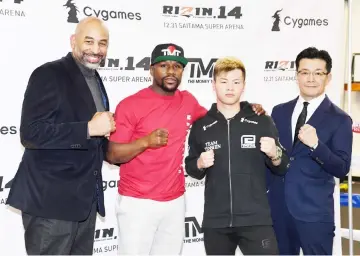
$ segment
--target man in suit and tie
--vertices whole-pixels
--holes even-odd
[[[106,136],[116,129],[112,114],[108,112],[109,106],[107,95],[104,86],[96,69],[106,56],[109,37],[108,31],[102,22],[96,18],[91,17],[81,21],[76,28],[75,34],[71,36],[71,43],[72,51],[61,59],[46,63],[35,69],[31,75],[25,92],[22,109],[20,132],[21,142],[25,149],[23,156],[9,193],[7,204],[20,210],[22,214],[26,250],[29,255],[41,255],[45,254],[66,255],[76,254],[87,255],[92,255],[96,217],[96,212],[105,217],[105,212],[103,196],[101,167],[106,153],[108,141]]]
[[[328,52],[311,47],[300,52],[296,59],[296,77],[300,92],[298,97],[288,102],[275,106],[272,112],[272,117],[279,132],[280,142],[286,149],[290,158],[287,174],[283,177],[268,172],[268,193],[275,230],[281,255],[299,255],[300,247],[305,255],[332,255],[333,240],[335,227],[334,222],[334,204],[333,195],[335,183],[334,178],[344,178],[349,171],[352,151],[352,121],[349,115],[332,103],[325,93],[325,89],[331,79],[332,60]]]

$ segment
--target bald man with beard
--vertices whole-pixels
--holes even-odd
[[[108,135],[115,130],[113,115],[109,112],[109,102],[104,86],[96,69],[106,56],[109,42],[109,33],[102,21],[96,18],[91,17],[83,20],[79,23],[74,34],[70,39],[72,51],[62,58],[39,66],[31,74],[24,96],[21,117],[20,138],[25,150],[12,184],[8,197],[7,204],[21,211],[23,224],[25,232],[24,236],[27,254],[32,255],[80,255],[91,255],[93,251],[93,243],[97,211],[101,216],[105,216],[105,212],[103,196],[101,167],[105,157],[108,143]]]

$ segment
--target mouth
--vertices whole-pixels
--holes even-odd
[[[225,95],[225,96],[231,98],[235,96],[234,94],[228,93],[226,94]]]
[[[86,61],[90,63],[99,63],[102,59],[102,57],[98,55],[85,55]]]
[[[172,77],[167,77],[169,78],[165,78],[164,81],[165,82],[167,83],[165,84],[172,85],[176,85],[177,83],[177,79]]]

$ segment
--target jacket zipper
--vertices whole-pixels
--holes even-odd
[[[228,136],[228,148],[229,154],[228,153],[229,166],[229,179],[230,187],[229,185],[230,191],[230,215],[231,213],[230,220],[230,227],[232,227],[233,223],[233,216],[232,193],[232,188],[231,171],[231,160],[230,143],[230,120],[227,120]]]

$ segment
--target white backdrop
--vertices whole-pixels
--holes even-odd
[[[293,99],[299,93],[294,79],[295,57],[300,51],[309,46],[314,46],[328,50],[333,59],[333,81],[326,91],[334,103],[340,104],[344,78],[343,69],[344,46],[343,41],[344,32],[343,27],[344,10],[343,1],[333,0],[256,0],[214,0],[210,1],[192,0],[159,0],[155,1],[143,0],[122,1],[104,0],[74,0],[71,8],[66,7],[67,0],[0,0],[0,28],[1,34],[0,47],[2,54],[0,84],[1,88],[0,101],[0,197],[0,247],[2,255],[25,255],[23,231],[20,213],[4,204],[9,191],[9,183],[14,176],[23,153],[19,138],[19,125],[23,95],[30,73],[39,65],[66,55],[70,48],[69,39],[77,24],[68,21],[70,12],[70,21],[90,16],[98,16],[106,22],[110,31],[110,44],[107,63],[99,70],[110,98],[111,111],[114,111],[118,102],[125,97],[149,85],[151,81],[148,68],[150,53],[156,44],[171,42],[178,44],[184,48],[186,57],[191,58],[185,73],[181,87],[193,93],[204,106],[208,107],[215,100],[211,87],[212,63],[219,57],[232,55],[242,59],[247,69],[247,85],[244,99],[262,104],[270,114],[273,105]],[[98,219],[95,237],[94,254],[103,255],[115,255],[117,249],[116,240],[117,232],[114,211],[114,201],[117,191],[115,186],[119,176],[118,169],[105,163],[103,172],[107,217]],[[204,255],[201,227],[203,204],[203,181],[196,181],[186,177],[187,216],[184,226],[186,230],[183,255]],[[339,229],[339,193],[338,188],[335,194],[337,219],[337,229],[334,254],[341,255],[341,243]],[[279,10],[279,31],[272,31],[275,20],[272,16]],[[75,7],[78,11],[70,11]]]

